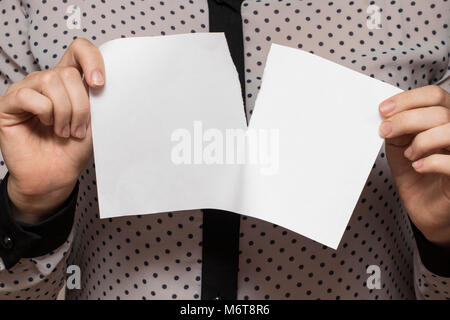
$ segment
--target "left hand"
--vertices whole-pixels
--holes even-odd
[[[380,126],[380,133],[386,140],[386,153],[390,168],[404,206],[413,222],[429,241],[441,246],[450,247],[450,94],[437,86],[426,86],[398,94],[386,100],[380,104],[380,112],[385,119]]]

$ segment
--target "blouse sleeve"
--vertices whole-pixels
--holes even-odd
[[[443,299],[450,300],[450,249],[446,249],[438,247],[428,242],[416,227],[412,225],[416,241],[416,246],[414,252],[414,285],[417,299]],[[445,75],[438,83],[439,86],[450,93],[450,65]],[[450,51],[448,56],[450,57]]]
[[[65,238],[62,245],[50,252],[46,252],[37,257],[21,258],[12,266],[6,266],[5,262],[0,258],[0,299],[55,299],[63,286],[66,274],[66,261],[72,243],[73,229],[70,236]],[[31,45],[28,40],[28,32],[27,27],[29,23],[27,14],[22,1],[14,0],[2,0],[0,8],[0,19],[4,21],[0,24],[0,95],[4,94],[11,83],[22,80],[28,73],[39,70],[39,66],[33,55]],[[8,171],[0,152],[0,177],[4,177]],[[6,209],[2,208],[0,216],[6,216]],[[1,19],[1,17],[6,15],[8,19]],[[0,230],[6,226],[0,225]]]

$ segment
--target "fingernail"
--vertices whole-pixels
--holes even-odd
[[[394,106],[394,102],[390,101],[385,101],[387,102],[383,102],[380,106],[380,111],[384,114],[386,114],[394,110],[395,104]]]
[[[422,159],[417,161],[416,161],[412,163],[412,166],[416,169],[420,169],[423,165],[423,161]]]
[[[76,137],[81,139],[85,137],[86,133],[86,126],[82,125],[78,126],[75,132],[75,135]]]
[[[97,70],[92,73],[92,81],[94,85],[98,86],[102,86],[104,83],[104,78],[101,72]]]
[[[380,131],[383,137],[387,137],[391,132],[392,131],[392,127],[390,123],[391,122],[384,122],[381,124]]]
[[[68,138],[70,135],[70,125],[66,125],[63,129],[61,134],[62,134],[63,137]]]
[[[409,147],[405,150],[404,155],[406,158],[410,159],[413,153],[412,147],[411,146]]]

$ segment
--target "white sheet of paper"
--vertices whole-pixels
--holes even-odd
[[[105,62],[106,84],[103,89],[91,91],[91,112],[100,217],[109,217],[204,208],[225,207],[234,201],[234,184],[239,173],[235,166],[213,165],[175,165],[170,156],[175,143],[171,139],[174,132],[179,129],[187,130],[193,134],[194,121],[202,120],[203,130],[214,128],[221,130],[228,128],[247,128],[238,75],[232,61],[224,35],[220,33],[200,33],[168,36],[117,39],[103,44],[100,48]]]
[[[269,55],[264,73],[263,82],[249,127],[253,130],[277,129],[279,133],[279,158],[278,171],[272,175],[262,174],[261,165],[190,164],[175,165],[171,156],[174,145],[172,134],[180,129],[186,129],[192,133],[194,121],[202,121],[203,131],[210,127],[223,132],[227,129],[246,129],[245,118],[238,76],[229,54],[224,34],[202,33],[159,37],[117,39],[102,45],[100,49],[105,61],[107,82],[104,89],[91,91],[91,110],[99,205],[101,218],[192,209],[214,208],[237,212],[275,223],[336,249],[382,143],[378,133],[379,118],[377,105],[384,99],[401,90],[304,51],[273,44]]]
[[[381,121],[377,106],[382,101],[402,90],[302,50],[272,44],[265,67],[262,86],[259,92],[249,129],[270,128],[279,129],[279,173],[272,175],[261,175],[257,166],[251,166],[245,171],[247,175],[246,182],[247,200],[250,205],[247,214],[275,223],[335,249],[337,248],[378,153],[383,142],[378,133],[378,127]]]

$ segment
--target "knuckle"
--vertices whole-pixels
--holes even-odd
[[[30,89],[26,88],[20,88],[16,91],[15,92],[15,98],[18,104],[22,105],[24,104],[29,100],[30,96]]]
[[[436,122],[437,125],[441,125],[450,122],[450,109],[443,107],[439,106],[437,107],[431,107],[430,110],[433,110],[433,118]]]
[[[425,138],[421,133],[414,138],[412,145],[412,147],[415,153],[421,153],[425,150],[424,149],[426,146],[425,141],[424,143]]]
[[[440,87],[436,85],[430,85],[429,88],[432,98],[432,104],[439,105],[443,105],[446,99],[447,92],[443,89]]]
[[[81,77],[79,72],[76,68],[72,67],[63,67],[65,68],[61,68],[60,73],[63,79],[65,79],[71,81],[76,81],[80,79],[81,81]]]
[[[73,40],[70,46],[69,47],[70,49],[75,50],[82,46],[87,45],[85,44],[90,44],[90,43],[87,39],[83,38],[76,38],[78,39]]]
[[[57,75],[54,71],[55,70],[51,70],[41,73],[41,76],[40,80],[43,85],[47,86],[51,86],[55,84],[58,80]]]

